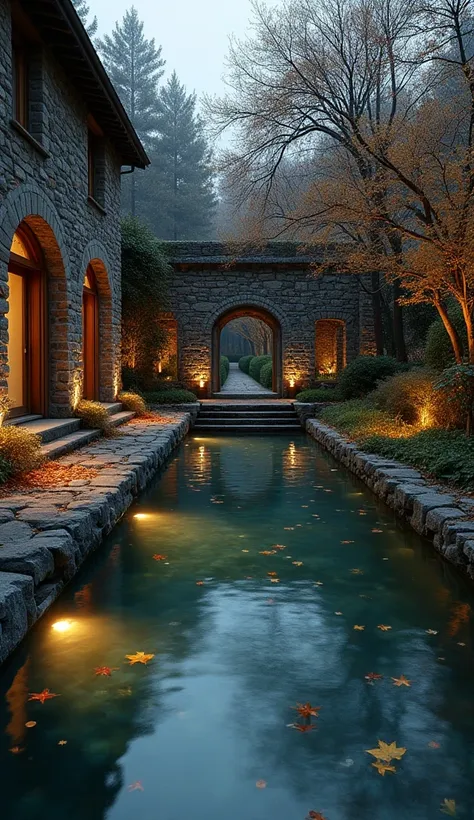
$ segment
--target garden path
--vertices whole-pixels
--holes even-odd
[[[237,394],[262,395],[262,397],[266,395],[272,395],[272,391],[264,387],[239,369],[238,363],[230,363],[230,368],[228,377],[224,385],[221,387],[219,395],[230,394]]]

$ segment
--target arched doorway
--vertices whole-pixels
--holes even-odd
[[[99,396],[99,298],[96,278],[91,265],[89,265],[86,272],[83,285],[83,304],[82,309],[83,331],[83,398],[89,400],[97,400]]]
[[[46,411],[47,400],[46,379],[46,284],[45,267],[41,249],[33,233],[23,222],[14,234],[12,243],[8,269],[8,331],[9,337],[7,352],[9,372],[7,377],[8,395],[11,403],[10,416],[15,417],[30,414],[43,415]]]
[[[224,312],[215,322],[212,333],[212,367],[211,384],[213,393],[219,392],[220,384],[221,332],[228,323],[238,318],[255,318],[264,322],[272,330],[272,343],[273,377],[272,391],[278,395],[282,394],[282,337],[280,324],[274,315],[264,308],[245,304],[238,307],[234,307]]]

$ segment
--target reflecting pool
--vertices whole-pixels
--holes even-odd
[[[474,817],[474,671],[472,645],[474,589],[311,440],[302,437],[187,438],[150,490],[132,507],[106,543],[0,672],[0,820],[304,820],[308,817],[329,820],[426,820],[444,815]],[[309,704],[299,715],[296,704]]]

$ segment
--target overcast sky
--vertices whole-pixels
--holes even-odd
[[[250,0],[133,0],[88,0],[91,12],[97,15],[100,35],[111,31],[116,21],[122,18],[125,11],[133,5],[137,8],[140,19],[144,21],[145,36],[162,45],[167,74],[175,69],[181,82],[191,91],[195,90],[199,97],[203,92],[216,93],[223,91],[222,78],[229,34],[245,35],[251,15]]]

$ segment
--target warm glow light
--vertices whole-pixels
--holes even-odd
[[[71,629],[73,623],[69,620],[65,619],[66,620],[61,620],[57,621],[52,624],[52,629],[57,632],[62,633],[66,632]]]
[[[292,389],[295,385],[295,380],[292,378],[291,379],[290,377],[289,384]]]
[[[202,377],[199,381],[199,386],[200,388],[204,388],[205,384],[204,378],[203,380]]]
[[[420,417],[419,415],[420,423],[421,428],[429,428],[432,424],[432,417],[431,410],[429,406],[426,405],[420,409]]]
[[[144,513],[136,513],[138,514],[134,514],[134,518],[138,520],[144,520],[149,518],[150,516],[150,514]]]
[[[160,357],[158,364],[158,371],[161,375],[162,371],[162,362]]]

